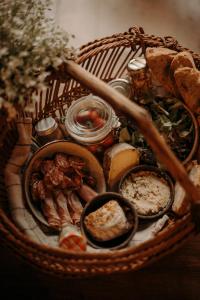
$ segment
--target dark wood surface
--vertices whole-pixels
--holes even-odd
[[[89,279],[63,279],[53,278],[48,275],[42,273],[15,257],[11,251],[7,249],[1,243],[0,250],[1,299],[49,299],[74,300],[78,299],[87,300],[93,299],[97,300],[110,299],[122,300],[135,299],[159,299],[196,300],[200,299],[200,236],[189,241],[181,249],[157,262],[147,268],[127,274],[113,275]],[[4,297],[1,295],[7,295]]]

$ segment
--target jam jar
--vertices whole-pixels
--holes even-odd
[[[114,143],[115,139],[115,134],[117,129],[120,125],[119,120],[114,111],[112,107],[102,99],[91,94],[81,98],[73,102],[67,111],[65,125],[68,132],[71,137],[80,144],[85,145],[91,152],[96,153],[103,151]]]

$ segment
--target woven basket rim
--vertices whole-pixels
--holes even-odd
[[[65,258],[71,260],[70,263],[76,264],[80,260],[81,265],[84,261],[92,264],[94,261],[100,265],[103,260],[109,264],[118,260],[122,262],[124,257],[124,261],[129,260],[133,257],[137,257],[138,254],[145,253],[149,250],[157,247],[177,234],[181,232],[184,228],[188,230],[188,235],[193,235],[196,231],[192,218],[190,213],[176,220],[175,223],[168,226],[153,239],[145,242],[141,245],[129,247],[104,253],[93,253],[89,252],[83,253],[79,253],[72,251],[68,251],[40,244],[37,243],[30,239],[22,233],[9,218],[4,211],[0,208],[0,230],[4,239],[8,238],[14,247],[17,240],[21,245],[21,247],[26,246],[32,253],[36,252],[41,255],[45,254],[48,257],[53,257],[60,261]],[[82,46],[78,55],[76,62],[79,64],[83,64],[86,59],[95,54],[95,55],[107,49],[113,48],[120,45],[133,47],[132,41],[133,37],[135,38],[134,43],[136,44],[142,41],[142,45],[148,42],[163,46],[169,43],[169,48],[177,47],[177,51],[188,50],[179,45],[175,39],[168,37],[163,38],[152,35],[145,34],[141,28],[135,29],[137,27],[133,27],[127,32],[121,33],[112,35],[112,36],[99,39]],[[189,50],[193,56],[198,68],[200,68],[200,55]],[[163,254],[165,248],[163,244]],[[174,243],[174,247],[176,248],[176,243]],[[134,31],[135,36],[131,31]]]

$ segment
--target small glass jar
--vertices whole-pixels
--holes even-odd
[[[139,58],[135,58],[130,61],[127,66],[128,74],[130,77],[132,82],[133,90],[134,95],[133,95],[135,100],[142,98],[145,94],[147,94],[151,86],[151,79],[148,67],[147,66],[146,60],[145,58],[137,57]]]
[[[56,123],[55,119],[50,116],[41,120],[35,125],[35,129],[37,136],[37,140],[43,145],[49,142],[56,140],[62,139],[64,138],[62,133],[59,127],[57,121]]]
[[[131,82],[127,79],[129,78],[118,78],[113,80],[109,82],[108,81],[108,85],[112,87],[125,96],[129,98],[133,97],[132,96],[132,87]]]
[[[100,98],[91,94],[77,100],[72,103],[67,112],[65,124],[67,130],[70,136],[79,143],[85,145],[91,152],[95,153],[103,151],[114,143],[115,131],[120,125],[118,118],[110,105]]]

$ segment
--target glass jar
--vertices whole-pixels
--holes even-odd
[[[139,58],[135,58],[130,61],[127,66],[128,74],[130,77],[132,82],[133,90],[134,96],[133,94],[135,100],[142,98],[146,93],[147,95],[151,86],[151,79],[148,67],[147,66],[146,59],[141,57],[137,57]]]
[[[120,93],[129,98],[133,97],[132,96],[132,87],[131,82],[127,79],[129,78],[118,78],[113,80],[109,82],[108,81],[108,85],[112,87],[118,91]]]
[[[118,118],[110,105],[100,98],[91,94],[77,100],[72,103],[67,112],[65,124],[67,130],[70,136],[79,143],[84,145],[92,152],[100,152],[104,150],[110,146],[114,143],[115,131],[120,125]]]
[[[35,125],[35,129],[37,136],[37,140],[43,145],[47,143],[55,140],[59,140],[64,138],[62,133],[59,127],[57,121],[56,123],[55,119],[50,116],[41,120]]]

